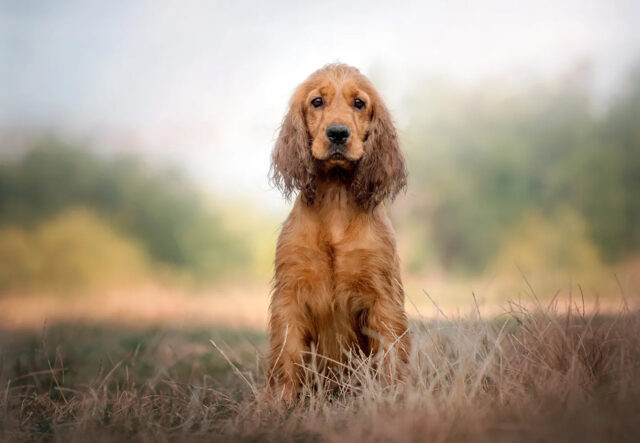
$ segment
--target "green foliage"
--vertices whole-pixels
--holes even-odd
[[[524,252],[540,232],[551,237],[577,227],[581,230],[574,249],[591,256],[581,245],[592,245],[603,261],[616,262],[640,250],[640,64],[603,112],[594,112],[587,71],[578,69],[560,81],[510,86],[503,82],[465,90],[440,81],[428,80],[423,88],[415,91],[406,107],[410,113],[408,124],[401,132],[408,155],[410,185],[405,210],[397,219],[401,245],[409,255],[404,258],[411,272],[419,272],[429,265],[441,264],[445,269],[476,272],[517,255],[514,248],[520,243]],[[215,208],[179,171],[156,168],[134,157],[105,158],[85,148],[68,146],[47,138],[13,160],[0,156],[0,227],[23,229],[3,238],[12,248],[25,248],[29,241],[21,239],[46,221],[74,207],[88,208],[116,231],[135,241],[153,264],[165,265],[203,281],[251,268],[262,276],[270,274],[277,227],[250,222],[247,208]],[[547,262],[543,253],[550,248],[539,248],[539,262]],[[558,224],[569,223],[567,230]]]
[[[148,261],[135,241],[115,231],[90,210],[77,208],[64,212],[32,229],[23,229],[15,227],[0,228],[0,289],[24,290],[44,288],[55,291],[66,292],[78,289],[91,289],[107,287],[113,284],[129,283],[141,278],[148,272]]]
[[[640,113],[640,69],[638,69],[603,116],[593,112],[588,84],[588,73],[578,69],[559,82],[515,87],[491,84],[475,90],[459,90],[443,82],[429,81],[424,89],[417,92],[409,106],[412,116],[404,135],[408,153],[411,177],[409,198],[410,218],[422,224],[423,249],[435,248],[437,259],[445,268],[477,272],[495,260],[507,234],[513,231],[533,209],[550,221],[558,210],[568,209],[585,222],[588,240],[596,245],[599,254],[608,261],[615,261],[640,249]],[[428,254],[408,258],[415,268],[428,264]]]
[[[627,79],[601,123],[600,142],[585,162],[585,174],[584,193],[580,195],[580,205],[589,221],[594,239],[600,247],[606,259],[612,261],[621,258],[630,252],[640,250],[640,62]]]
[[[0,226],[12,226],[33,227],[72,207],[80,206],[90,208],[101,218],[114,226],[121,232],[137,241],[148,256],[156,263],[184,271],[200,280],[212,280],[236,268],[248,265],[250,258],[247,244],[224,228],[222,219],[205,198],[186,178],[177,171],[155,168],[134,157],[104,158],[87,149],[65,145],[53,140],[43,140],[16,161],[0,164]]]
[[[577,271],[592,271],[598,269],[600,265],[600,260],[598,252],[588,236],[584,219],[567,208],[546,216],[534,211],[526,213],[519,224],[510,232],[505,235],[497,257],[495,263],[497,270],[517,266],[527,275],[531,275],[535,271],[542,272],[546,275],[553,273],[560,273],[565,276]]]

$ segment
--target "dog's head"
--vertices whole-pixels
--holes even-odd
[[[404,159],[399,149],[396,132],[387,109],[371,84],[357,69],[343,64],[333,64],[318,70],[297,88],[290,102],[290,108],[283,122],[272,156],[272,180],[288,199],[295,190],[300,191],[305,203],[313,203],[319,178],[336,169],[349,177],[348,185],[356,200],[363,209],[371,209],[386,198],[392,198],[406,186],[406,168]]]

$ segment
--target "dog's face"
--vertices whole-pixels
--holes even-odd
[[[388,111],[371,83],[355,68],[341,64],[333,64],[318,70],[297,88],[290,102],[290,107],[282,126],[272,156],[272,182],[289,198],[294,191],[300,191],[305,203],[313,204],[318,182],[332,169],[339,168],[347,172],[350,178],[345,184],[363,209],[369,210],[385,199],[392,198],[406,186],[406,166],[398,145],[397,136]]]
[[[353,168],[364,152],[364,144],[369,132],[372,114],[371,100],[369,95],[357,77],[345,76],[341,77],[321,76],[311,90],[307,93],[304,108],[307,129],[311,138],[311,152],[314,158],[320,161],[322,167],[326,170],[336,167],[347,169]]]

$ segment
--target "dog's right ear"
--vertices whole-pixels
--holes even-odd
[[[289,111],[285,117],[272,153],[270,175],[271,183],[282,192],[286,199],[290,199],[294,191],[299,191],[305,203],[311,204],[315,197],[315,170],[314,163],[311,153],[311,142],[305,121],[303,101],[300,97],[303,91],[298,90],[291,99]]]

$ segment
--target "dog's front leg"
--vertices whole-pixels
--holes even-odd
[[[381,360],[385,375],[394,378],[404,378],[407,371],[411,341],[408,330],[408,322],[401,297],[394,299],[385,294],[381,294],[370,308],[368,317],[366,333],[369,337],[370,350]]]
[[[268,381],[276,396],[280,398],[288,404],[294,403],[299,393],[302,382],[302,367],[304,355],[309,349],[304,339],[305,335],[301,328],[301,324],[297,307],[285,302],[287,297],[275,291],[270,309],[270,325],[269,332],[270,344]]]

